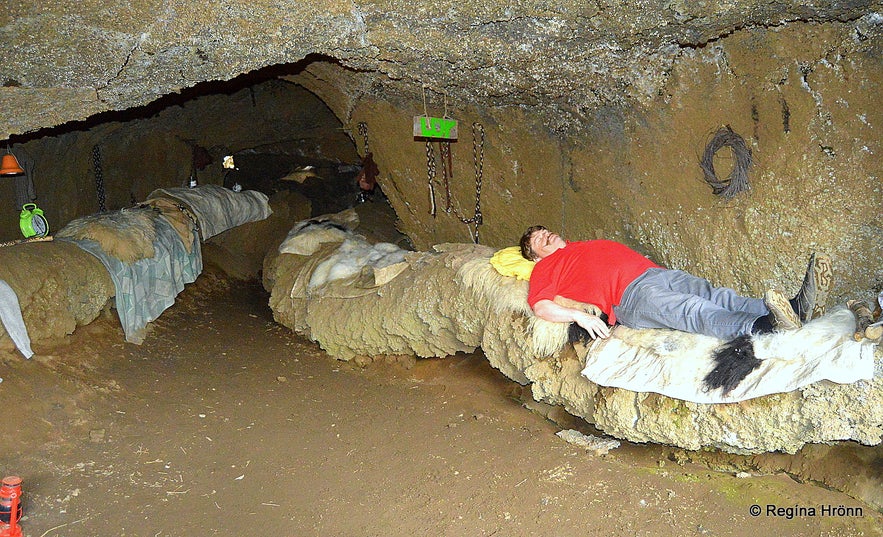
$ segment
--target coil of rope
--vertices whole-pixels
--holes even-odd
[[[704,174],[704,179],[713,188],[713,193],[727,199],[731,199],[741,192],[749,190],[748,171],[752,164],[751,150],[747,147],[743,138],[732,130],[731,126],[727,125],[718,130],[706,147],[700,165]],[[714,159],[716,152],[724,147],[729,147],[732,151],[734,159],[733,169],[725,180],[719,180],[714,168]]]

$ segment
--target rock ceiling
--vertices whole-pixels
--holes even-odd
[[[26,140],[38,136],[43,129],[83,120],[101,113],[143,107],[171,94],[200,92],[200,83],[232,80],[242,76],[269,77],[297,73],[312,62],[325,61],[340,67],[338,84],[354,98],[367,93],[391,103],[420,100],[427,91],[432,99],[482,107],[521,106],[547,111],[549,127],[557,128],[600,107],[646,102],[661,89],[671,65],[679,56],[743,28],[776,27],[792,22],[859,21],[881,6],[878,1],[828,1],[712,0],[692,2],[681,0],[606,0],[550,3],[531,0],[516,3],[477,1],[404,2],[399,0],[346,2],[172,0],[52,2],[9,1],[0,18],[0,54],[2,58],[0,139]]]

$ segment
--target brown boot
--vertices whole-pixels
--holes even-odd
[[[795,330],[800,328],[802,324],[800,319],[787,298],[781,291],[775,290],[768,290],[764,296],[764,303],[770,311],[772,315],[773,325],[776,330]]]
[[[803,284],[791,300],[791,306],[803,323],[825,314],[825,309],[828,299],[828,295],[834,282],[834,272],[831,266],[831,258],[824,254],[813,254],[809,258],[809,264],[806,268],[806,274],[803,278]]]
[[[790,302],[792,307],[797,313],[803,323],[824,314],[829,293],[833,284],[833,271],[830,257],[824,254],[812,253],[801,288]]]

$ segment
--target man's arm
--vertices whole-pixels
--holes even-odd
[[[594,338],[608,338],[610,331],[608,325],[598,316],[589,314],[580,310],[562,306],[548,299],[543,299],[534,304],[533,309],[534,313],[540,318],[552,322],[575,322],[589,333]]]

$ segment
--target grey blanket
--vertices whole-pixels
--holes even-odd
[[[265,219],[272,213],[266,195],[258,191],[248,190],[238,193],[217,185],[202,185],[194,188],[175,188],[157,189],[148,196],[148,200],[158,197],[170,198],[186,204],[193,212],[198,220],[203,241],[226,230],[246,223]]]
[[[179,236],[171,225],[163,218],[155,218],[156,238],[154,244],[155,254],[153,258],[141,259],[131,264],[127,264],[105,253],[97,242],[90,240],[57,239],[69,240],[99,259],[107,269],[114,283],[116,308],[128,343],[142,344],[146,333],[146,326],[174,303],[175,298],[185,285],[196,280],[203,268],[199,238],[194,234],[194,243],[189,255]]]

